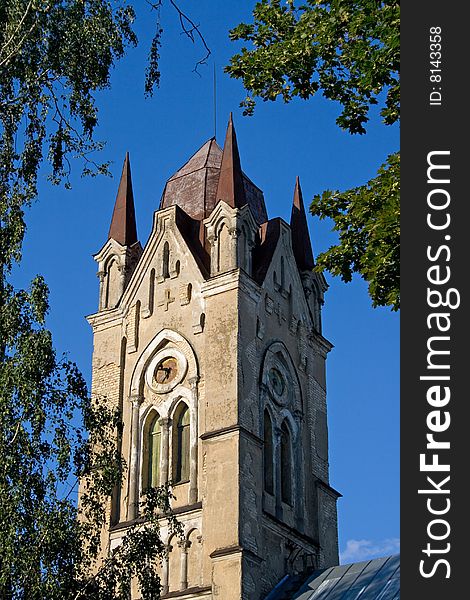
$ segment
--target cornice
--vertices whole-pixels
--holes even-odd
[[[118,325],[122,325],[123,321],[127,314],[127,310],[120,306],[112,309],[105,309],[85,317],[91,326],[94,332],[104,330]]]

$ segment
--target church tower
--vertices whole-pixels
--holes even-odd
[[[128,467],[124,484],[113,500],[105,542],[108,552],[117,546],[131,523],[138,517],[138,499],[145,489],[172,480],[175,514],[184,527],[184,539],[169,538],[163,527],[162,534],[169,556],[161,571],[164,597],[185,599],[262,600],[284,576],[311,567],[327,567],[338,563],[336,503],[339,494],[329,486],[325,364],[331,345],[322,335],[321,314],[326,283],[322,275],[311,271],[314,263],[299,179],[295,184],[290,225],[280,218],[268,219],[263,193],[242,171],[234,126],[230,116],[223,150],[212,137],[166,183],[158,210],[154,214],[152,233],[143,249],[137,239],[129,157],[125,161],[108,240],[97,256],[100,293],[99,312],[88,317],[94,333],[92,391],[120,408],[124,425],[121,448]]]

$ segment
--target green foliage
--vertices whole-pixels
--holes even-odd
[[[116,59],[122,57],[127,45],[137,43],[131,27],[134,17],[132,8],[118,3],[115,7],[104,0],[4,0],[0,7],[0,163],[2,167],[0,175],[0,187],[2,228],[0,242],[0,256],[2,263],[8,265],[11,258],[18,260],[24,231],[23,210],[37,195],[37,173],[45,156],[51,164],[50,178],[55,184],[69,175],[71,157],[80,156],[84,162],[84,172],[107,172],[107,164],[96,165],[89,155],[103,145],[93,140],[93,133],[97,123],[97,113],[93,93],[109,86],[109,75]]]
[[[233,77],[242,80],[248,95],[241,105],[248,116],[254,113],[256,97],[273,101],[280,97],[287,103],[295,98],[308,99],[318,93],[340,104],[342,110],[336,121],[339,127],[353,133],[365,134],[371,106],[381,103],[381,115],[385,124],[390,125],[399,121],[399,73],[400,55],[399,36],[400,8],[398,0],[306,0],[302,6],[296,6],[294,0],[262,0],[254,6],[252,24],[241,24],[230,32],[231,39],[251,43],[251,48],[244,47],[232,57],[226,71]],[[319,256],[318,265],[350,282],[353,272],[359,273],[368,283],[373,306],[390,306],[396,311],[399,307],[399,156],[397,152],[378,171],[377,177],[365,185],[340,193],[327,191],[314,199],[311,209],[315,216],[332,218],[340,235],[338,244]]]
[[[75,582],[77,592],[66,597],[81,600],[96,599],[129,600],[133,580],[137,583],[142,600],[159,600],[162,588],[159,576],[156,569],[157,565],[161,565],[168,550],[160,537],[160,521],[164,517],[168,523],[170,534],[175,533],[182,539],[183,535],[182,527],[172,513],[169,500],[173,498],[169,484],[158,488],[149,488],[140,505],[140,518],[129,527],[120,545],[109,555],[105,557],[99,568],[91,572],[81,565],[76,571],[79,576]],[[96,535],[97,529],[87,524],[87,534]]]
[[[3,277],[1,290],[0,317],[0,506],[0,597],[5,599],[42,598],[49,600],[102,600],[109,598],[127,600],[131,578],[137,582],[143,599],[159,599],[160,584],[156,567],[166,552],[159,534],[159,521],[165,516],[171,531],[181,534],[180,527],[170,510],[171,493],[168,486],[148,490],[141,507],[141,518],[128,529],[120,547],[100,564],[100,535],[103,527],[109,526],[108,508],[113,491],[120,485],[125,466],[117,450],[120,426],[120,413],[108,405],[105,398],[89,399],[85,383],[76,366],[66,359],[58,359],[53,348],[51,335],[44,325],[48,304],[48,290],[42,278],[37,276],[28,291],[16,291]],[[77,506],[77,491],[80,479],[80,500]]]
[[[35,277],[28,290],[16,290],[10,281],[12,266],[20,261],[25,228],[24,211],[36,197],[38,172],[45,159],[49,162],[51,182],[68,181],[71,159],[81,157],[85,174],[106,173],[107,165],[94,163],[89,154],[103,146],[92,138],[98,119],[93,93],[107,87],[112,66],[137,39],[131,28],[135,12],[123,2],[110,3],[105,0],[3,0],[0,4],[0,457],[0,597],[5,599],[90,600],[127,599],[131,578],[136,581],[143,599],[160,598],[160,585],[155,568],[166,552],[159,535],[159,522],[165,516],[171,531],[181,531],[169,508],[171,495],[168,486],[149,490],[142,503],[139,522],[135,522],[116,551],[100,562],[100,533],[108,525],[110,497],[120,484],[125,467],[118,452],[121,426],[119,412],[108,405],[106,398],[90,399],[82,375],[71,361],[57,357],[45,321],[48,308],[48,289],[42,277]],[[148,86],[156,76],[155,70],[147,74]],[[80,479],[80,502],[76,498]],[[150,60],[158,61],[158,51]]]
[[[308,99],[320,90],[325,97],[341,104],[342,112],[337,121],[339,126],[353,133],[364,133],[370,106],[378,103],[378,95],[387,89],[385,102],[381,113],[386,124],[393,124],[399,117],[399,2],[395,0],[307,0],[304,6],[296,8],[293,1],[263,0],[256,4],[253,12],[254,24],[241,24],[230,32],[231,39],[251,42],[253,49],[242,48],[241,52],[233,56],[226,70],[232,77],[241,79],[249,95],[242,104],[246,114],[253,114],[255,96],[269,101],[281,97],[286,103],[297,97]]]
[[[42,278],[36,277],[29,291],[17,291],[3,279],[0,313],[0,497],[0,597],[12,600],[30,598],[53,600],[103,600],[108,598],[127,600],[131,578],[138,582],[142,599],[159,599],[160,584],[156,568],[166,551],[159,534],[159,522],[164,516],[171,531],[181,534],[181,528],[171,512],[169,486],[149,489],[142,501],[140,519],[128,529],[122,543],[113,554],[100,563],[100,535],[103,527],[109,526],[108,508],[113,491],[120,485],[125,466],[117,450],[117,441],[121,425],[119,412],[108,405],[105,398],[90,399],[85,383],[76,366],[66,359],[58,359],[53,348],[51,335],[44,325],[48,304],[47,288]],[[80,499],[77,506],[77,492],[80,479]]]
[[[400,305],[399,273],[400,241],[399,154],[392,154],[378,172],[378,176],[366,184],[342,193],[326,191],[320,196],[315,197],[311,206],[311,212],[322,219],[331,218],[334,222],[334,230],[339,233],[339,243],[318,256],[316,268],[329,270],[332,274],[340,276],[346,282],[351,281],[354,272],[359,273],[369,284],[369,291],[373,306],[391,306],[393,310],[398,310]]]

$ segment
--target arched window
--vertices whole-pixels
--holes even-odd
[[[264,412],[264,487],[266,492],[273,494],[274,487],[273,476],[273,446],[272,423],[269,413],[266,409]]]
[[[105,308],[114,308],[119,300],[119,294],[121,287],[121,280],[119,267],[118,262],[116,258],[112,258],[108,263],[106,268],[107,278],[105,300]]]
[[[189,475],[190,435],[190,419],[189,408],[182,402],[175,413],[173,435],[173,479],[174,483],[181,483],[189,480]]]
[[[187,582],[188,588],[195,587],[200,587],[202,583],[202,578],[203,568],[202,563],[203,559],[202,548],[202,540],[200,532],[196,529],[193,529],[188,536],[188,551],[187,568],[188,566]]]
[[[169,243],[165,241],[163,249],[163,260],[162,271],[162,275],[165,279],[169,277],[169,257],[170,259]]]
[[[281,484],[281,500],[287,504],[292,504],[292,471],[293,467],[292,462],[292,449],[290,432],[286,421],[284,421],[281,427],[280,468]]]
[[[172,592],[180,590],[181,578],[181,559],[182,555],[179,547],[178,546],[178,537],[175,533],[170,539],[168,545],[168,591]]]
[[[218,272],[226,272],[237,265],[232,265],[231,258],[232,239],[227,226],[224,222],[218,232]]]
[[[161,448],[161,433],[160,416],[156,414],[154,415],[149,424],[147,431],[147,446],[146,467],[145,488],[155,487],[159,485],[160,464]]]

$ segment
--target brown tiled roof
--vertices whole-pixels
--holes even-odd
[[[126,246],[130,246],[138,241],[135,214],[130,165],[129,154],[126,153],[121,177],[108,236],[108,239],[113,239],[122,245]]]
[[[294,192],[294,196],[291,217],[292,245],[295,258],[300,270],[312,270],[314,266],[314,260],[305,211],[299,179],[297,176]]]

